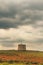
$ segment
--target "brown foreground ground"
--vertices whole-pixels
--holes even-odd
[[[39,64],[37,63],[43,64],[43,52],[37,51],[22,51],[10,50],[0,50],[0,62],[18,62],[16,63],[20,62],[29,63],[35,64]]]

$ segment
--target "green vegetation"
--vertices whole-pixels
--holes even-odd
[[[13,56],[11,55],[16,55],[16,56],[20,54],[23,55],[21,54],[25,55],[23,54],[27,55],[31,55],[35,57],[35,56],[38,57],[43,57],[43,52],[41,51],[23,51],[11,50],[0,50],[0,54],[10,55]]]
[[[22,63],[15,63],[9,64],[11,63],[3,62],[5,63],[0,63],[0,65],[26,65]]]
[[[18,63],[14,63],[16,62],[12,63],[5,62],[1,63],[0,64],[1,65],[43,65],[43,64],[38,63],[38,64],[26,63],[20,63],[22,62]]]

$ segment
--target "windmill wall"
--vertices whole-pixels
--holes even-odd
[[[26,45],[22,44],[19,44],[18,46],[18,50],[26,50]]]

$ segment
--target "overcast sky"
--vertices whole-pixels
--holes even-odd
[[[23,44],[26,44],[27,48],[27,50],[36,50],[43,51],[43,0],[0,0],[0,50],[1,50],[5,49],[3,50],[10,49],[17,49],[17,45],[21,43],[21,40]]]

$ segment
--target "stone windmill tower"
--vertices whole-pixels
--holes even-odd
[[[21,44],[18,45],[18,50],[25,51],[26,49],[26,45],[22,43],[22,42],[21,40]]]

